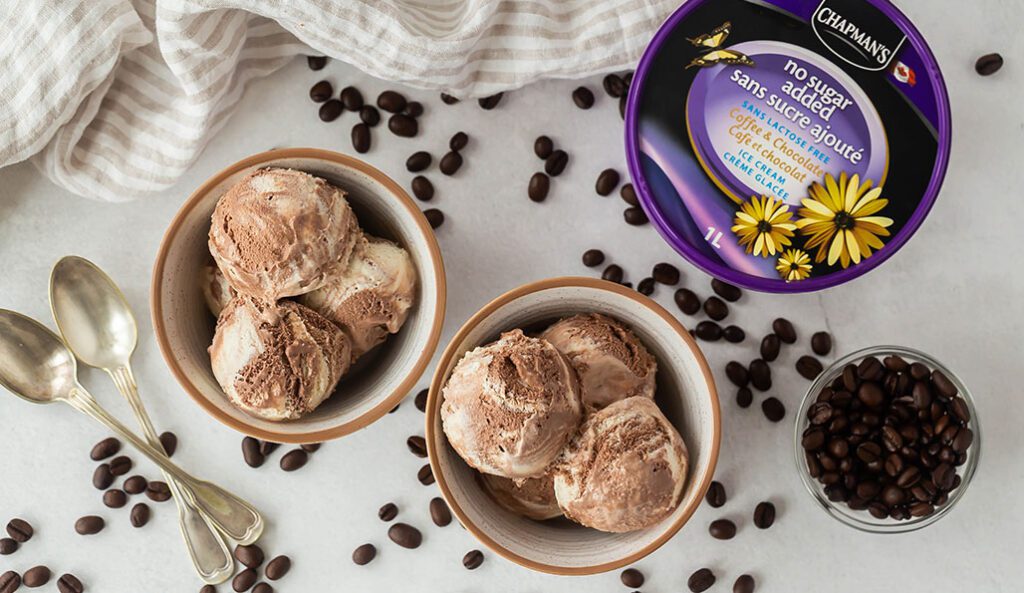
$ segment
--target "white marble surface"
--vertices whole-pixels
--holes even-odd
[[[1011,579],[1024,577],[1019,555],[1024,543],[1024,439],[1019,357],[1024,333],[1024,267],[1021,263],[1024,115],[1019,102],[1024,89],[1020,5],[1017,1],[904,0],[901,4],[932,43],[949,83],[956,131],[949,175],[934,211],[913,240],[890,262],[857,282],[818,294],[784,297],[746,293],[730,319],[749,330],[742,346],[713,345],[705,349],[722,385],[725,436],[718,474],[731,496],[724,509],[702,508],[673,540],[638,565],[649,577],[644,591],[682,591],[692,570],[709,565],[720,577],[714,591],[727,591],[742,571],[756,575],[760,591],[1012,591]],[[249,88],[240,110],[175,188],[151,199],[123,205],[104,205],[67,195],[25,163],[0,170],[0,304],[50,322],[46,291],[49,268],[61,255],[75,253],[95,260],[122,285],[140,319],[142,335],[135,361],[143,395],[159,428],[175,430],[181,441],[176,461],[247,496],[271,517],[264,548],[294,557],[294,571],[277,586],[280,591],[567,591],[625,592],[616,574],[566,579],[529,572],[491,554],[475,573],[461,568],[461,555],[478,544],[460,527],[434,528],[426,507],[436,488],[420,486],[414,474],[423,462],[407,453],[405,437],[423,432],[423,417],[409,401],[367,430],[325,446],[301,472],[287,475],[276,466],[280,453],[258,471],[242,464],[239,435],[208,418],[174,383],[153,340],[147,305],[152,262],[163,230],[184,198],[205,178],[236,159],[275,146],[310,146],[349,151],[350,114],[331,124],[321,124],[305,93],[323,75],[338,87],[356,83],[368,97],[390,87],[335,62],[318,74],[299,62]],[[980,470],[957,510],[925,531],[899,536],[874,536],[851,531],[812,506],[794,471],[791,424],[770,425],[756,408],[739,410],[720,370],[729,359],[749,360],[769,323],[779,313],[796,320],[804,337],[827,326],[835,335],[838,352],[889,342],[921,348],[944,361],[963,377],[978,401],[985,445]],[[493,296],[527,281],[562,274],[594,274],[578,262],[583,249],[599,246],[637,281],[659,260],[680,262],[688,286],[707,296],[709,279],[677,257],[650,228],[626,227],[618,198],[601,199],[591,189],[597,173],[608,165],[624,170],[617,106],[602,93],[589,113],[574,108],[569,97],[573,82],[549,82],[509,94],[499,109],[484,113],[473,102],[445,107],[432,92],[409,92],[428,105],[421,137],[403,141],[378,128],[368,160],[407,185],[411,176],[402,165],[406,156],[421,147],[439,156],[450,135],[461,128],[472,136],[464,167],[454,179],[431,174],[439,192],[434,204],[449,215],[438,235],[446,259],[450,290],[443,344],[469,315]],[[107,510],[90,484],[89,449],[105,432],[68,408],[37,409],[4,394],[0,401],[0,522],[21,515],[36,525],[38,535],[13,556],[0,557],[0,571],[47,563],[57,572],[76,572],[94,592],[193,591],[199,588],[180,543],[172,505],[157,505],[150,525],[139,531],[129,526],[127,509]],[[525,184],[539,163],[531,153],[533,137],[546,132],[573,155],[570,165],[542,206],[525,199]],[[424,546],[412,552],[390,544],[375,510],[389,500],[401,506],[401,518],[425,530]],[[802,348],[788,348],[776,367],[776,393],[793,411],[806,386],[791,367]],[[85,370],[83,380],[114,411],[127,420],[130,412],[104,376]],[[983,80],[973,73],[974,58],[993,49],[1004,53],[1008,64],[998,75]],[[780,508],[776,526],[767,532],[753,528],[750,517],[756,502],[768,498]],[[740,534],[730,542],[715,541],[706,534],[707,523],[721,515],[738,521]],[[92,512],[107,517],[107,530],[87,539],[73,533],[75,518]],[[367,541],[382,549],[373,564],[356,568],[349,559],[352,549]],[[671,291],[661,288],[655,296],[672,309]],[[141,473],[156,475],[149,463],[140,463]]]

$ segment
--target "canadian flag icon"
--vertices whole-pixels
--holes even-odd
[[[916,85],[916,74],[910,67],[900,61],[896,61],[890,69],[891,73],[898,81],[912,86]]]

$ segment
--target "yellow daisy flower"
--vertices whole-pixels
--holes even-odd
[[[790,245],[796,226],[791,220],[792,216],[788,206],[776,198],[764,196],[759,197],[753,196],[751,200],[742,204],[740,211],[736,212],[732,231],[739,239],[739,245],[746,247],[746,253],[764,257],[781,252],[783,248]]]
[[[880,238],[891,235],[887,229],[894,221],[888,217],[874,216],[888,204],[888,200],[881,198],[881,187],[872,188],[873,182],[867,179],[862,185],[857,174],[848,179],[846,173],[842,173],[838,181],[830,175],[826,175],[824,186],[816,182],[810,187],[809,197],[802,200],[803,207],[797,211],[801,217],[796,223],[801,232],[809,237],[805,246],[808,250],[818,247],[814,262],[828,261],[829,266],[839,261],[844,269],[852,263],[856,264],[872,255],[872,251],[882,248],[884,244]]]
[[[787,249],[779,258],[776,267],[782,278],[788,282],[803,280],[810,276],[812,267],[810,257],[805,251],[798,249]]]

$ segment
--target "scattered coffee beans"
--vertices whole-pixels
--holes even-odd
[[[550,179],[547,174],[540,172],[536,172],[531,177],[528,186],[528,198],[534,202],[543,202],[547,198],[550,187]]]
[[[738,387],[745,387],[749,382],[750,377],[747,368],[739,362],[731,361],[727,363],[725,370],[727,376],[732,383]]]
[[[691,592],[696,593],[701,593],[711,587],[715,582],[716,578],[712,571],[707,568],[701,568],[693,573],[688,579],[687,584]]]
[[[595,249],[591,249],[584,252],[582,259],[583,264],[588,267],[594,267],[602,264],[605,260],[605,255],[601,250]]]
[[[57,585],[59,593],[83,593],[84,589],[84,586],[78,578],[68,572],[67,574],[62,575],[58,580]]]
[[[819,356],[826,356],[831,352],[832,346],[832,339],[830,334],[822,331],[812,335],[811,342],[812,351]]]
[[[465,132],[460,131],[452,136],[449,141],[449,148],[453,151],[460,151],[466,148],[468,144],[469,138]]]
[[[234,551],[234,557],[243,565],[249,568],[256,568],[263,564],[265,557],[263,550],[258,545],[252,544],[250,545],[237,545]]]
[[[739,288],[716,278],[711,281],[712,289],[717,295],[729,302],[736,302],[742,297],[742,290]]]
[[[199,593],[216,593],[216,588],[215,586],[210,584],[206,584],[200,589]]]
[[[176,451],[178,444],[178,438],[173,432],[165,431],[159,435],[158,439],[166,453],[167,457],[172,457]]]
[[[409,172],[419,172],[428,168],[432,162],[432,156],[427,151],[419,151],[412,154],[406,161],[406,167]]]
[[[121,476],[126,474],[131,470],[133,463],[131,459],[126,456],[119,456],[109,461],[110,471],[114,476]]]
[[[344,109],[342,102],[336,99],[330,99],[323,103],[319,109],[318,115],[321,120],[325,122],[331,122],[337,119],[342,113]]]
[[[742,408],[748,408],[752,404],[753,398],[753,393],[748,387],[742,387],[737,390],[736,401],[738,406]]]
[[[48,583],[52,574],[49,568],[45,566],[40,565],[32,568],[25,572],[22,578],[22,581],[25,586],[31,588],[35,588],[40,587]]]
[[[318,103],[322,103],[333,97],[333,87],[327,80],[322,80],[311,86],[309,93],[310,99]]]
[[[102,531],[105,526],[104,518],[94,515],[80,517],[75,523],[75,531],[80,535],[93,535]]]
[[[781,341],[778,335],[773,333],[765,336],[762,340],[760,347],[760,353],[761,357],[764,361],[771,362],[777,359],[781,348]]]
[[[637,291],[646,296],[650,296],[654,292],[655,286],[655,280],[649,277],[641,280],[637,285]]]
[[[725,340],[731,343],[740,343],[744,341],[746,335],[743,329],[735,325],[731,325],[723,328],[723,336]]]
[[[709,534],[716,539],[723,540],[732,539],[736,533],[736,527],[734,523],[727,519],[720,519],[712,522],[709,526]]]
[[[624,95],[627,89],[626,85],[622,78],[616,74],[612,73],[605,76],[602,82],[602,85],[606,93],[611,97],[616,99]]]
[[[704,312],[713,320],[720,321],[726,318],[729,313],[728,307],[724,301],[716,296],[712,296],[705,300],[703,306]]]
[[[357,547],[352,554],[352,559],[354,563],[361,566],[369,563],[375,558],[377,551],[375,546],[369,543],[367,543]]]
[[[274,593],[273,587],[269,584],[265,582],[260,582],[255,585],[251,591],[254,593]]]
[[[607,196],[611,194],[619,184],[620,180],[620,174],[615,170],[610,168],[602,171],[597,178],[595,185],[595,189],[596,193],[602,196]]]
[[[997,53],[992,53],[981,56],[976,62],[975,69],[978,74],[984,76],[988,76],[994,74],[1000,70],[1003,65],[1004,61],[1003,57]]]
[[[785,407],[781,401],[774,397],[769,397],[762,401],[762,410],[766,418],[772,422],[780,422],[785,416]]]
[[[795,364],[796,369],[801,376],[808,380],[814,380],[822,372],[823,368],[822,363],[812,356],[804,355],[799,358]]]
[[[432,485],[435,481],[430,464],[423,465],[417,473],[417,478],[421,484],[426,485]]]
[[[694,315],[700,310],[701,304],[699,297],[692,291],[686,288],[679,288],[674,294],[674,299],[677,305],[684,314],[690,315]]]
[[[631,206],[635,207],[639,207],[639,201],[637,195],[636,195],[634,186],[630,183],[625,183],[620,189],[620,196],[623,201]]]
[[[720,325],[713,321],[702,321],[697,324],[694,331],[697,338],[706,341],[716,341],[722,338],[722,329]]]
[[[423,389],[417,393],[414,399],[414,404],[417,409],[421,412],[425,412],[426,405],[429,394],[429,389]]]
[[[766,391],[770,389],[772,385],[771,374],[771,370],[768,364],[762,359],[756,359],[750,362],[749,369],[751,384],[760,391]]]
[[[796,331],[792,323],[788,320],[784,318],[778,318],[773,322],[772,327],[774,332],[784,344],[792,344],[796,342],[797,336]]]
[[[606,267],[602,274],[602,279],[616,283],[621,283],[623,280],[624,273],[622,268],[614,263]]]
[[[499,105],[503,97],[503,93],[499,93],[487,97],[481,98],[478,101],[479,106],[485,110],[491,110]]]
[[[424,107],[421,102],[415,101],[409,101],[406,106],[406,108],[401,112],[411,117],[417,118],[423,115],[424,111]]]
[[[165,502],[171,498],[171,492],[169,487],[165,482],[159,481],[149,481],[146,491],[146,496],[155,502]]]
[[[444,175],[451,176],[455,174],[461,167],[463,163],[463,159],[460,153],[454,150],[452,150],[444,155],[439,162],[439,169]]]
[[[663,262],[657,264],[653,267],[652,274],[654,280],[661,284],[669,286],[673,286],[679,283],[680,275],[678,268],[671,264]]]
[[[309,457],[308,453],[300,448],[289,451],[280,459],[280,467],[283,471],[290,472],[295,471],[305,466],[308,461]]]
[[[258,574],[254,568],[246,568],[235,575],[231,584],[233,590],[237,593],[243,593],[250,590],[258,579]]]
[[[389,522],[398,516],[398,507],[393,503],[389,502],[380,507],[378,512],[378,516],[382,521]]]
[[[648,217],[642,209],[638,207],[630,207],[623,211],[623,216],[626,223],[635,226],[646,225],[649,221]]]
[[[13,593],[19,589],[22,583],[21,577],[16,571],[9,570],[0,575],[0,593]]]
[[[412,549],[418,548],[422,542],[422,535],[420,531],[414,527],[404,523],[395,523],[389,528],[388,533],[389,539],[398,545],[405,548]]]
[[[553,177],[559,176],[565,169],[569,160],[569,156],[567,152],[560,149],[555,149],[545,160],[544,168],[546,173]]]
[[[391,116],[388,120],[388,128],[394,134],[400,137],[415,137],[418,133],[418,124],[416,119],[400,113]]]
[[[409,451],[419,458],[427,458],[427,445],[424,437],[415,435],[408,437],[406,443]]]
[[[594,105],[595,99],[593,92],[589,89],[581,86],[575,89],[572,94],[572,98],[577,107],[585,110],[589,109]]]
[[[313,453],[319,450],[322,445],[321,443],[307,443],[300,445],[300,448],[308,453]]]
[[[351,141],[354,149],[357,153],[364,154],[370,150],[371,144],[371,136],[370,127],[365,123],[361,122],[353,126],[351,133]]]
[[[748,574],[743,574],[736,579],[733,586],[733,593],[754,593],[755,589],[755,582],[752,576]]]
[[[147,524],[150,518],[150,507],[145,503],[137,503],[132,508],[130,512],[130,521],[134,528],[139,528]]]
[[[245,437],[242,441],[242,448],[243,458],[246,464],[253,468],[257,468],[263,465],[265,461],[265,457],[261,450],[259,441],[251,437]]]
[[[269,561],[265,569],[265,575],[267,579],[276,581],[282,578],[287,574],[291,567],[291,562],[290,557],[284,555],[280,555]]]
[[[449,507],[443,499],[439,497],[434,497],[429,504],[429,510],[431,518],[435,525],[441,527],[446,526],[452,522],[452,516]]]
[[[534,152],[538,158],[545,160],[550,157],[554,150],[554,144],[551,138],[545,135],[542,135],[537,138],[534,143]]]
[[[472,550],[466,553],[463,559],[463,566],[469,570],[474,570],[482,565],[484,560],[484,556],[482,552],[478,550]]]
[[[713,481],[710,485],[705,497],[706,502],[713,508],[719,508],[725,504],[727,500],[727,495],[724,487],[719,481]]]
[[[359,116],[361,121],[371,128],[377,126],[380,122],[381,118],[380,113],[375,107],[368,105],[364,105],[359,111]]]
[[[92,483],[95,488],[99,490],[106,490],[113,484],[115,477],[111,471],[111,467],[108,463],[104,463],[97,466],[93,474]]]
[[[440,97],[443,103],[447,105],[452,105],[458,103],[459,99],[451,95],[444,93],[440,93]]]
[[[432,208],[423,211],[423,213],[431,227],[431,228],[436,229],[440,227],[444,222],[445,218],[443,212],[436,208]]]
[[[117,439],[113,437],[109,437],[97,443],[93,447],[90,453],[90,458],[94,461],[99,461],[111,457],[120,451],[121,447],[121,442]]]
[[[432,200],[435,194],[434,185],[424,176],[418,175],[412,179],[411,185],[412,191],[416,198],[422,201],[428,201]]]
[[[307,64],[310,69],[315,71],[320,70],[324,68],[328,60],[327,56],[307,56]]]
[[[17,551],[19,547],[19,543],[15,540],[9,537],[0,538],[0,555],[8,555],[12,554]]]
[[[360,110],[365,104],[364,99],[360,91],[356,88],[352,86],[343,88],[340,94],[340,100],[346,110],[356,112]]]
[[[620,573],[620,579],[624,586],[633,589],[638,589],[643,586],[645,579],[643,574],[638,570],[633,568],[629,568]]]
[[[19,518],[14,518],[9,521],[6,527],[6,531],[10,538],[19,543],[25,543],[31,539],[34,534],[34,529],[30,523],[23,519]]]
[[[776,509],[773,503],[765,501],[758,504],[755,508],[753,517],[753,521],[756,527],[760,529],[767,529],[771,527],[775,521]]]
[[[403,111],[407,105],[407,99],[401,94],[395,91],[390,90],[386,90],[379,95],[376,103],[378,108],[391,113],[398,113]]]
[[[127,502],[127,496],[124,490],[117,489],[111,489],[103,494],[103,504],[109,508],[121,508],[125,506]]]

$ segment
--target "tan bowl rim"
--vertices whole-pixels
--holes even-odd
[[[635,563],[656,550],[674,536],[696,511],[713,479],[721,443],[721,422],[719,400],[712,372],[699,346],[680,321],[655,301],[619,284],[593,278],[565,276],[536,281],[513,289],[492,300],[466,321],[449,343],[437,364],[431,383],[427,402],[425,431],[432,472],[445,500],[460,521],[476,538],[502,557],[530,569],[546,573],[565,576],[589,575],[610,571]],[[653,541],[638,552],[617,560],[592,566],[568,567],[539,563],[523,557],[502,546],[474,524],[454,499],[437,460],[436,444],[441,436],[434,428],[440,407],[440,393],[444,370],[456,354],[456,346],[482,321],[507,303],[527,295],[544,290],[565,287],[585,287],[612,292],[630,299],[655,313],[670,325],[690,348],[697,360],[709,389],[712,402],[712,445],[708,469],[700,479],[697,496],[684,508],[684,512]]]
[[[225,168],[200,185],[183,204],[165,232],[156,257],[151,284],[151,315],[159,347],[164,359],[179,383],[194,401],[209,414],[224,424],[240,432],[256,438],[284,443],[309,443],[326,441],[338,438],[370,425],[395,407],[413,388],[424,372],[438,345],[445,315],[447,290],[443,259],[433,231],[425,217],[406,192],[391,178],[368,163],[341,153],[316,148],[287,148],[267,151],[250,156]],[[214,186],[241,170],[273,160],[286,158],[311,158],[339,164],[364,173],[385,187],[411,214],[429,246],[429,256],[436,270],[437,302],[433,313],[434,319],[427,345],[406,377],[395,390],[374,407],[352,420],[328,429],[301,433],[279,433],[258,428],[225,413],[210,402],[194,385],[173,356],[168,342],[163,319],[163,306],[160,285],[170,244],[188,214]]]

